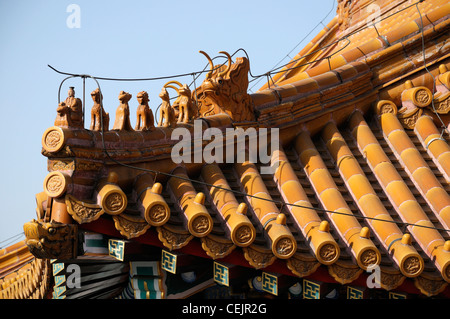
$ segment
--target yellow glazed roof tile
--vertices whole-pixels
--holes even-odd
[[[336,40],[337,44],[333,49],[308,55],[318,48],[314,47],[304,53],[305,59],[300,59],[297,63],[306,65],[302,68],[297,68],[289,72],[289,80],[283,73],[276,79],[280,78],[279,85],[295,81],[303,77],[302,72],[306,72],[309,74],[317,74],[329,67],[328,59],[334,63],[330,65],[334,69],[342,65],[339,60],[345,61],[347,63],[362,57],[355,50],[361,51],[364,56],[370,55],[412,34],[417,34],[422,23],[424,27],[436,22],[450,13],[450,5],[445,1],[435,1],[428,3],[424,2],[418,3],[417,7],[411,3],[404,3],[400,5],[391,5],[383,3],[375,2],[375,6],[369,7],[373,10],[377,6],[382,10],[376,11],[382,14],[377,19],[369,17],[368,11],[357,6],[355,7],[356,12],[361,11],[365,13],[359,17],[358,21],[352,21],[355,26],[354,29],[348,28],[341,31],[334,32],[333,36],[322,39],[321,45],[325,47],[331,45]],[[320,60],[319,66],[317,63],[310,63],[315,60]],[[292,68],[292,62],[285,67]],[[330,32],[328,25],[324,30]],[[294,57],[294,61],[299,59],[299,57]],[[261,89],[267,88],[266,84]],[[376,29],[372,24],[374,21]],[[422,19],[419,18],[421,13]],[[322,61],[319,59],[326,59]]]
[[[49,172],[57,171],[61,161],[75,159],[70,176],[49,175],[67,186],[60,194],[39,195],[38,212],[53,208],[67,214],[70,222],[61,225],[42,220],[31,222],[26,226],[27,244],[36,255],[54,258],[36,244],[43,233],[50,239],[55,226],[72,227],[122,237],[128,240],[193,255],[298,277],[329,274],[336,283],[350,284],[374,265],[381,268],[382,275],[381,286],[388,291],[408,283],[427,296],[447,293],[450,280],[449,201],[450,146],[440,124],[448,127],[450,119],[446,87],[448,60],[447,34],[450,5],[444,0],[425,1],[417,4],[405,1],[359,1],[339,7],[337,16],[279,73],[273,75],[274,85],[266,85],[254,94],[239,91],[227,102],[217,102],[216,108],[225,107],[244,96],[234,110],[202,117],[202,129],[211,128],[222,130],[236,128],[278,128],[280,147],[269,155],[272,172],[262,173],[263,162],[174,163],[169,156],[175,143],[168,138],[176,126],[191,132],[195,129],[191,122],[159,126],[147,131],[120,130],[100,132],[83,128],[60,125],[47,130],[43,139],[43,154],[49,158]],[[23,244],[0,252],[4,290],[8,296],[18,296],[18,272],[25,257],[13,258],[24,248]],[[379,6],[380,19],[375,28],[366,24],[371,15],[366,9],[370,4]],[[246,98],[250,102],[253,120],[237,120],[233,117],[243,110]],[[217,73],[212,71],[199,89],[207,88],[197,98],[207,97]],[[112,164],[100,146],[103,139],[108,144],[108,149],[117,161],[125,161],[126,165]],[[214,105],[214,97],[209,97],[203,104]],[[422,36],[419,10],[422,15],[424,28]],[[167,216],[158,224],[153,222],[162,215]],[[71,250],[69,240],[65,240],[65,250]],[[423,66],[423,54],[426,58],[428,71]],[[143,175],[142,168],[154,170]],[[113,210],[121,203],[123,210]],[[229,66],[238,67],[238,60]],[[92,176],[92,186],[86,177]],[[138,169],[125,166],[138,165]]]
[[[450,196],[439,182],[434,174],[428,166],[424,159],[409,138],[403,128],[397,130],[385,133],[388,139],[393,144],[393,149],[399,156],[404,165],[426,200],[428,201],[430,206],[438,217],[440,217],[440,212],[442,209],[450,204]],[[389,117],[389,121],[399,121],[390,114],[382,116]],[[443,224],[448,228],[450,224],[450,220],[443,220]]]

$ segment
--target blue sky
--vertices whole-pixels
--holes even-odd
[[[336,10],[335,0],[289,0],[205,1],[201,0],[181,1],[112,1],[0,0],[0,108],[3,119],[0,126],[1,155],[0,160],[0,248],[8,244],[5,240],[23,231],[22,224],[36,217],[35,194],[43,190],[43,182],[47,172],[47,160],[41,153],[41,138],[45,129],[53,125],[58,101],[58,87],[65,76],[56,73],[46,66],[49,64],[65,72],[87,74],[100,77],[131,78],[145,78],[187,73],[202,70],[207,61],[198,51],[203,50],[213,57],[220,51],[234,52],[243,47],[249,55],[252,74],[261,74],[268,71],[282,59],[334,8],[324,21],[325,25],[334,17]],[[131,124],[135,125],[136,94],[145,89],[149,94],[151,108],[155,111],[160,102],[158,95],[166,80],[139,82],[122,82],[100,81],[106,111],[110,113],[112,125],[120,91],[125,90],[133,95],[130,105],[131,111]],[[66,12],[69,4],[76,4],[80,10],[80,28],[69,28],[67,23],[74,11]],[[61,93],[61,100],[65,99],[68,87],[74,86],[78,97],[82,98],[82,79],[71,79],[64,83]],[[90,92],[96,88],[95,81],[86,80],[86,118],[85,127],[89,127],[91,102]],[[294,56],[324,27],[320,25],[289,55]],[[193,77],[184,77],[175,79],[183,83],[191,83]],[[253,88],[254,92],[263,85],[262,81]],[[200,76],[198,84],[205,76]]]

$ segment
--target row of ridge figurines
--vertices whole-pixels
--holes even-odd
[[[170,81],[164,85],[159,95],[162,100],[159,110],[159,116],[158,126],[163,127],[172,127],[179,123],[187,123],[199,114],[195,103],[192,102],[191,91],[187,85],[183,85],[177,81]],[[55,120],[55,126],[68,127],[84,127],[82,103],[80,99],[75,97],[75,91],[74,87],[69,87],[68,96],[64,102],[59,103],[57,110],[57,116]],[[105,112],[102,106],[102,98],[99,87],[90,93],[94,104],[91,111],[91,120],[90,129],[96,131],[102,131],[101,119],[103,119],[103,130],[107,131],[109,128],[109,123],[110,119],[109,114]],[[137,109],[137,122],[134,130],[149,130],[155,127],[153,113],[148,104],[149,101],[148,92],[142,91],[137,94],[137,98],[139,105]],[[112,130],[125,130],[129,131],[133,130],[130,121],[130,112],[128,103],[132,96],[129,92],[121,91],[118,98],[120,103],[116,111],[116,117]],[[177,91],[178,96],[171,106],[170,99],[167,88],[171,88]],[[175,83],[178,87],[174,86]]]

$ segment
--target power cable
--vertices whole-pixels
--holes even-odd
[[[11,245],[13,243],[17,242],[21,236],[22,237],[24,234],[24,232],[22,232],[15,235],[5,239],[1,241],[0,240],[0,244],[3,244],[0,247],[0,249],[2,249],[6,247]]]
[[[409,8],[425,0],[419,0],[419,1],[403,8],[381,19],[377,23],[366,24],[366,26],[356,30],[342,37],[323,47],[291,61],[290,62],[258,75],[253,75],[250,68],[249,73],[252,78],[257,79],[261,77],[266,77],[268,73],[275,74],[296,69],[300,67],[330,58],[348,46],[351,42],[349,37],[368,28],[372,27],[376,28],[375,24],[380,22]],[[97,80],[120,81],[150,81],[175,78],[180,77],[191,76],[194,74],[198,75],[219,69],[219,68],[227,62],[215,67],[211,70],[205,70],[173,75],[144,78],[120,78],[104,77],[94,76]],[[348,43],[342,48],[328,56],[293,67],[281,70],[280,69],[293,62],[296,62],[308,56],[323,50],[328,47],[335,45],[345,39]],[[78,74],[65,72],[58,70],[52,66],[48,65],[51,69],[60,74],[65,75],[86,78],[87,74]],[[234,52],[231,56],[234,56],[237,52],[242,51],[246,54],[247,58],[249,59],[247,52],[241,48]]]
[[[170,173],[135,166],[123,163],[111,157],[106,148],[104,137],[103,115],[100,111],[101,123],[101,135],[103,152],[109,160],[117,164],[128,168],[166,176],[176,178],[203,185],[231,192],[246,197],[250,197],[272,202],[276,204],[296,207],[313,210],[325,213],[351,216],[357,219],[378,221],[398,224],[399,225],[425,228],[448,232],[450,229],[441,228],[383,219],[365,216],[359,216],[352,214],[329,210],[317,207],[311,207],[264,198],[239,191],[207,183],[203,181],[187,178]],[[57,73],[70,76],[61,82],[60,89],[63,82],[71,77],[92,78],[97,84],[100,95],[100,104],[103,109],[101,88],[98,80],[127,81],[149,81],[174,78],[174,77],[193,76],[194,78],[193,82],[195,85],[195,75],[199,75],[208,72],[214,71],[220,68],[225,63],[206,71],[206,68],[201,71],[187,73],[169,76],[165,76],[148,78],[118,78],[96,77],[85,74],[75,74],[62,72],[49,65],[47,65]],[[333,55],[341,51],[352,42],[347,37],[373,25],[369,25],[345,36],[326,46],[333,45],[343,40],[348,40],[347,44],[342,48],[330,55],[298,66],[281,71],[273,72],[273,71],[281,68],[287,65],[287,64],[260,75],[254,76],[249,69],[250,76],[256,79],[263,76],[268,77],[273,74],[290,70],[322,60],[328,59]],[[421,0],[396,12],[382,19],[383,20],[406,9],[425,0]],[[247,52],[241,48],[234,52],[231,56],[234,56],[238,51],[243,51],[249,60]],[[303,56],[295,60],[289,62],[289,63],[297,61],[303,58]],[[311,52],[305,56],[314,54]],[[422,38],[423,36],[423,27],[422,29]]]
[[[357,219],[378,221],[399,224],[399,225],[408,226],[419,227],[438,230],[441,231],[450,231],[450,229],[446,229],[428,226],[402,222],[391,220],[386,220],[378,218],[365,216],[359,216],[352,214],[329,210],[321,208],[317,208],[279,201],[272,199],[265,198],[224,187],[215,185],[199,180],[188,178],[174,174],[151,169],[138,167],[121,162],[111,157],[106,148],[104,137],[103,119],[101,118],[101,122],[102,128],[101,134],[103,150],[108,159],[115,163],[124,167],[154,174],[160,174],[172,178],[176,178],[194,183],[200,184],[209,187],[231,192],[245,197],[249,197],[263,200],[275,203],[276,204],[296,207],[318,211],[326,213],[351,216]],[[101,97],[101,90],[99,86],[100,95]],[[101,117],[103,112],[100,112]]]
[[[426,59],[424,32],[423,27],[424,27],[422,14],[418,6],[419,3],[416,3],[415,5],[419,14],[421,23],[420,28],[421,32],[422,50],[422,54],[423,58],[424,68],[429,75],[430,75],[433,80],[432,82],[433,84],[432,93],[431,104],[433,111],[441,123],[442,127],[441,136],[441,139],[445,130],[449,135],[450,133],[447,127],[444,123],[441,117],[437,111],[435,107],[434,100],[435,90],[436,92],[435,78],[431,72],[429,70],[427,66]],[[421,2],[425,0],[422,0],[418,2]]]
[[[333,10],[335,1],[333,0],[332,1],[332,7],[325,17],[318,23],[317,23],[315,27],[310,30],[291,50],[278,62],[273,66],[271,70],[274,70],[282,61],[288,57],[290,58],[290,54],[310,35],[321,23],[323,26],[323,22]],[[253,87],[257,85],[262,78],[261,76],[249,89],[250,90],[252,90]]]
[[[372,23],[368,23],[363,27],[355,30],[332,42],[327,45],[313,51],[305,55],[301,56],[296,59],[292,60],[287,63],[280,66],[253,78],[263,77],[268,73],[275,74],[283,72],[287,72],[307,65],[315,63],[319,61],[331,58],[331,57],[342,50],[342,48],[328,56],[321,58],[292,67],[284,69],[281,69],[288,65],[298,61],[305,58],[310,55],[317,53],[331,46],[333,46],[344,40],[348,42],[344,48],[348,46],[351,42],[350,37],[366,29],[373,27],[378,35],[378,31],[376,27],[376,23],[378,23],[402,12],[416,5],[425,0],[419,0],[418,2],[414,3],[403,8],[389,15],[388,15],[377,21]],[[249,81],[251,82],[256,81],[255,80]]]

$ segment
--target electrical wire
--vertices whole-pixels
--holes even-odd
[[[224,187],[211,184],[204,181],[189,178],[170,173],[130,165],[119,161],[113,158],[107,151],[104,136],[104,131],[102,113],[100,111],[101,121],[101,135],[103,151],[109,160],[121,166],[157,175],[163,175],[172,178],[176,178],[209,187],[231,192],[245,197],[249,197],[263,200],[278,204],[282,207],[285,205],[288,206],[297,207],[312,210],[318,212],[342,215],[351,216],[361,220],[368,220],[392,223],[404,226],[420,227],[442,231],[450,231],[450,229],[447,229],[422,225],[383,219],[365,216],[358,216],[353,214],[329,210],[317,207],[316,208],[292,203],[265,198]],[[96,80],[99,88],[100,96],[102,96],[100,86]]]
[[[441,123],[442,127],[441,135],[441,139],[445,130],[450,136],[450,133],[447,127],[444,123],[441,117],[437,111],[435,107],[434,100],[435,90],[436,92],[435,78],[431,72],[429,70],[427,66],[426,59],[424,32],[423,27],[424,27],[422,14],[418,6],[419,3],[416,3],[415,5],[419,14],[421,23],[420,28],[421,32],[422,50],[422,54],[423,58],[424,68],[431,77],[433,81],[432,80],[433,85],[432,92],[431,104],[433,111]],[[420,1],[421,2],[425,0]]]
[[[95,76],[96,80],[117,81],[123,82],[132,81],[152,81],[168,79],[183,77],[196,75],[200,75],[204,73],[215,71],[221,68],[221,67],[227,63],[225,62],[216,66],[211,70],[206,70],[206,66],[203,70],[186,73],[182,73],[180,74],[163,76],[144,78],[123,78],[103,77]],[[46,65],[50,68],[59,74],[71,76],[84,78],[88,77],[95,78],[91,76],[86,74],[82,74],[70,73],[61,71],[50,65]],[[238,49],[230,56],[233,56],[242,49]]]
[[[22,232],[15,235],[5,239],[1,241],[0,240],[0,244],[3,244],[0,247],[0,249],[2,249],[6,247],[11,245],[12,244],[17,242],[24,234],[24,232]]]
[[[376,22],[368,23],[363,27],[355,30],[319,49],[317,49],[311,52],[296,59],[291,60],[287,63],[280,66],[260,75],[253,77],[255,78],[264,77],[267,73],[274,74],[290,71],[307,65],[315,63],[322,60],[329,59],[337,53],[341,51],[341,49],[335,52],[328,56],[295,66],[290,68],[282,69],[288,65],[298,61],[304,59],[308,56],[319,52],[331,46],[333,46],[344,40],[348,41],[344,48],[348,46],[352,40],[348,38],[364,30],[373,27],[376,31],[378,35],[379,33],[376,27],[376,24],[391,17],[426,0],[419,0],[419,1],[403,8],[391,14],[384,17]],[[249,81],[251,82],[255,80]]]
[[[323,26],[323,22],[329,15],[333,10],[335,1],[333,0],[332,1],[332,7],[330,10],[323,19],[305,35],[289,52],[277,63],[273,66],[271,70],[274,70],[282,61],[288,57],[290,58],[290,54],[310,35],[321,23]],[[263,77],[259,77],[255,82],[249,89],[250,91],[259,83],[262,78]],[[292,57],[291,60],[289,63],[293,62],[292,61]]]
[[[420,0],[399,10],[373,23],[368,23],[363,27],[356,30],[318,49],[292,60],[287,63],[263,73],[254,76],[250,67],[249,74],[253,79],[248,82],[250,83],[260,78],[267,77],[268,74],[272,75],[278,73],[290,71],[311,64],[324,60],[329,59],[347,47],[351,42],[349,37],[368,28],[373,27],[378,31],[376,28],[376,24],[401,12],[424,1],[425,0]],[[176,78],[202,74],[217,70],[226,63],[226,62],[215,67],[211,70],[204,69],[200,71],[163,76],[143,78],[123,78],[103,77],[95,76],[95,78],[99,80],[118,81],[151,81]],[[344,47],[333,53],[327,56],[292,67],[284,69],[283,68],[292,63],[298,61],[323,50],[331,46],[333,46],[346,39],[347,42]],[[52,66],[48,65],[51,69],[60,74],[79,77],[86,78],[86,74],[77,74],[65,72],[58,70]],[[245,50],[240,48],[231,55],[233,57],[238,52],[242,50],[250,61],[249,56]]]
[[[240,196],[249,197],[266,201],[281,205],[282,208],[284,205],[306,209],[313,210],[317,212],[350,216],[354,217],[360,220],[367,220],[385,222],[392,223],[404,226],[408,226],[419,227],[437,230],[446,232],[450,231],[450,229],[441,228],[428,226],[417,224],[396,221],[392,220],[387,220],[373,217],[363,216],[358,216],[353,214],[336,211],[329,210],[317,207],[312,207],[270,199],[250,194],[224,187],[215,185],[199,180],[188,178],[174,174],[150,169],[138,167],[120,162],[110,156],[110,155],[105,148],[103,150],[109,159],[113,162],[119,165],[132,169],[134,169],[153,174],[158,175],[158,174],[166,176],[170,178],[176,178],[209,187],[231,192]],[[103,134],[102,136],[102,141],[104,144]]]
[[[203,185],[209,187],[231,192],[246,197],[250,197],[272,202],[281,205],[281,207],[288,206],[296,207],[313,210],[318,212],[351,216],[360,220],[368,220],[392,223],[404,226],[421,227],[440,231],[449,232],[450,229],[428,226],[396,221],[392,220],[388,220],[365,216],[358,216],[350,213],[346,213],[324,209],[319,207],[310,207],[261,197],[245,193],[240,191],[211,184],[198,180],[183,177],[175,174],[134,166],[118,161],[109,154],[106,148],[104,137],[103,115],[100,111],[102,149],[108,159],[112,162],[127,168],[133,169],[158,175],[163,175],[172,178],[176,178]],[[177,77],[190,76],[194,77],[193,83],[195,84],[195,77],[205,73],[219,69],[224,63],[211,70],[206,70],[206,67],[201,71],[187,73],[169,76],[165,76],[148,78],[118,78],[96,77],[85,74],[75,74],[62,72],[49,65],[47,65],[57,73],[70,76],[63,81],[73,77],[92,78],[97,84],[100,95],[100,104],[103,109],[101,88],[98,80],[127,81],[149,81],[174,78]],[[268,72],[255,76],[249,71],[251,77],[255,78],[264,77],[269,77],[270,75],[298,68],[302,66],[320,61],[320,60],[329,59],[331,55],[301,65],[275,72],[272,71],[282,69],[286,64],[281,66]],[[363,28],[354,31],[348,35],[339,39],[328,45],[333,45],[343,40],[349,41],[345,46],[333,54],[339,52],[350,44],[348,37],[376,24],[370,24]],[[420,0],[382,19],[383,20],[406,9],[417,4],[425,0]],[[234,56],[238,51],[243,51],[249,60],[247,52],[241,48],[234,52],[231,56]],[[291,61],[287,64],[303,59],[305,57],[303,56]],[[314,54],[311,52],[305,56]],[[423,36],[423,27],[422,29],[422,38]]]
[[[24,234],[24,232],[21,232],[15,235],[5,239],[1,241],[0,240],[0,244],[15,238]]]

